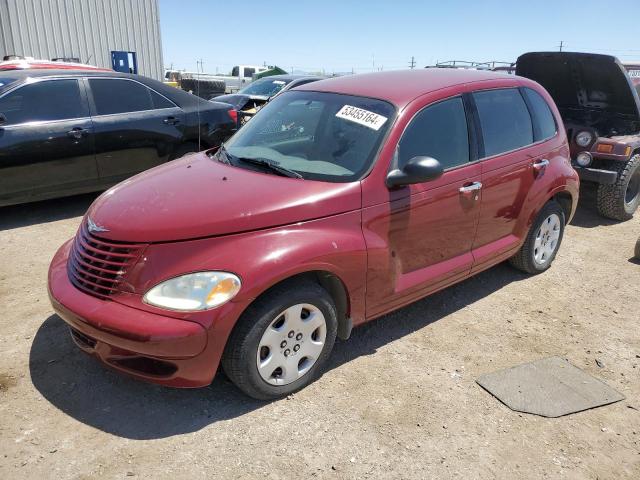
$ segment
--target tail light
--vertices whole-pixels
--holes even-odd
[[[238,114],[237,110],[233,109],[229,109],[227,113],[235,124],[239,123],[238,122]]]

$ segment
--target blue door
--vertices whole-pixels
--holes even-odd
[[[137,74],[137,65],[136,52],[118,51],[112,51],[111,54],[112,62],[112,66],[113,70],[124,73],[130,73]]]

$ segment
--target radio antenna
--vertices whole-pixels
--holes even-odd
[[[200,68],[202,68],[202,58],[200,61],[196,61],[196,79],[197,83],[196,87],[197,103],[198,130],[198,151],[201,151],[201,127],[200,104],[201,100],[200,93]]]

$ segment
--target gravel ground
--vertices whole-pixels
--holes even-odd
[[[329,369],[317,383],[284,400],[264,404],[245,397],[221,374],[210,387],[196,390],[176,390],[140,383],[105,369],[75,348],[62,321],[53,314],[46,295],[46,271],[57,246],[73,235],[92,195],[0,209],[0,478],[329,478],[334,479],[377,478],[558,478],[577,479],[640,478],[640,265],[631,259],[640,230],[640,217],[618,225],[598,217],[588,197],[568,229],[557,261],[549,272],[532,278],[503,265],[355,330],[350,341],[337,343]],[[474,383],[482,373],[558,354],[627,396],[622,402],[554,420],[512,412]]]

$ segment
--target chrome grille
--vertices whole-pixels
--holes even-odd
[[[144,245],[102,240],[90,234],[84,220],[76,236],[69,257],[67,266],[70,280],[77,288],[87,293],[100,298],[106,298],[116,292],[121,277],[127,269],[135,263],[142,252]]]

